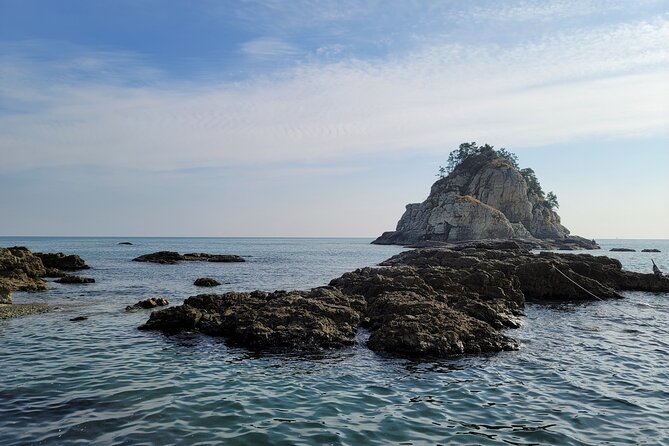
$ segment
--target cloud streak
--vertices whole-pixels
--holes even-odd
[[[163,74],[129,54],[72,49],[67,60],[34,60],[21,56],[27,51],[15,46],[2,61],[3,84],[0,99],[4,105],[0,110],[0,154],[4,171],[44,166],[94,164],[151,170],[334,159],[349,156],[444,150],[464,140],[488,141],[513,147],[547,144],[587,137],[620,137],[661,133],[669,127],[669,24],[664,18],[560,34],[507,47],[433,42],[405,56],[368,61],[351,58],[334,63],[314,61],[243,81],[198,83],[167,80]],[[242,50],[255,57],[274,57],[292,53],[294,47],[279,39],[262,38],[245,43]]]

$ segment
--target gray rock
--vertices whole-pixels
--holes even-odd
[[[636,250],[635,249],[627,248],[612,248],[608,251],[613,252],[636,252]]]
[[[646,252],[657,253],[662,252],[658,249],[654,248],[650,249],[642,249],[641,252]]]
[[[511,164],[503,158],[492,159],[479,155],[466,160],[457,167],[450,175],[435,182],[427,199],[421,203],[407,205],[395,231],[386,232],[373,242],[377,244],[392,244],[413,245],[428,241],[449,242],[483,239],[532,239],[563,240],[569,238],[569,230],[561,224],[559,215],[549,207],[545,200],[529,189],[523,175]],[[573,242],[565,244],[565,249],[572,249],[580,245]]]

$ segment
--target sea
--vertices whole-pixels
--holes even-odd
[[[187,297],[203,292],[191,284],[204,275],[224,283],[215,292],[309,288],[324,285],[348,270],[377,264],[404,249],[400,247],[370,245],[371,238],[170,238],[0,237],[0,246],[26,246],[34,251],[79,254],[92,268],[80,273],[97,281],[89,285],[60,285],[51,279],[46,293],[13,293],[14,303],[45,302],[58,307],[52,312],[0,321],[0,445],[436,445],[459,444],[494,445],[669,445],[669,294],[623,292],[626,299],[543,305],[527,304],[522,327],[506,333],[521,342],[519,351],[419,361],[380,356],[365,347],[363,332],[354,346],[313,355],[263,354],[226,346],[224,340],[197,334],[166,335],[136,329],[148,319],[151,309],[128,314],[125,307],[145,298],[163,296],[177,306]],[[652,258],[662,270],[669,273],[669,240],[615,240],[598,240],[603,249],[588,253],[616,257],[627,270],[651,272]],[[166,265],[132,262],[133,257],[161,250],[236,254],[247,258],[247,263],[189,263]],[[637,252],[608,252],[613,247],[634,248]],[[642,248],[659,248],[662,253],[641,253]],[[87,316],[83,322],[69,321],[76,316]]]

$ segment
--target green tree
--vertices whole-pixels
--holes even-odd
[[[546,196],[546,202],[547,206],[551,209],[555,209],[559,208],[559,205],[558,200],[556,194],[553,193],[555,192],[550,191]]]
[[[528,191],[533,192],[541,198],[544,198],[544,193],[533,169],[529,168],[525,168],[520,170],[521,174],[525,180],[528,186]]]

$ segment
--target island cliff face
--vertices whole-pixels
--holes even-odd
[[[561,224],[559,215],[550,207],[547,201],[530,188],[522,173],[505,158],[499,157],[491,159],[482,154],[465,159],[447,176],[435,182],[427,199],[423,203],[407,204],[405,212],[398,223],[395,231],[386,232],[372,243],[411,245],[429,241],[444,242],[458,242],[467,240],[516,238],[521,239],[541,239],[558,240],[569,239],[569,230]]]

